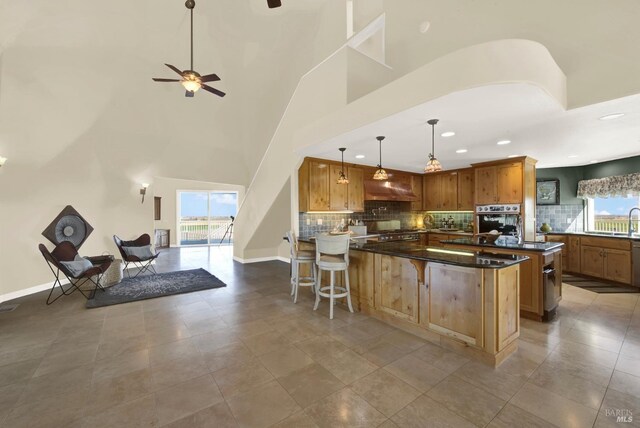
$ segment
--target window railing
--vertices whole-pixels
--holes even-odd
[[[231,223],[231,219],[227,218],[225,219],[197,220],[180,220],[180,241],[181,245],[188,245],[214,243],[220,243],[228,227]],[[226,243],[229,238],[228,234],[225,238]]]
[[[617,232],[628,233],[628,219],[604,219],[594,218],[594,231],[611,232]],[[640,224],[640,220],[636,219],[632,219],[632,224],[636,232],[638,232],[638,228]]]

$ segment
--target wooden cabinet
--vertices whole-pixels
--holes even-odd
[[[460,210],[473,211],[474,209],[475,174],[472,168],[458,171],[457,187],[458,185],[457,192],[458,202],[457,209]]]
[[[567,272],[571,272],[576,273],[580,272],[581,259],[580,242],[580,236],[568,236],[566,244],[567,248],[566,253],[566,262],[562,265],[566,267],[565,270]]]
[[[306,159],[298,172],[298,188],[299,208],[300,212],[317,211],[341,211],[350,210],[358,212],[364,211],[364,172],[361,168],[349,167],[345,172],[349,179],[349,184],[336,184],[341,168],[340,164],[313,159]]]
[[[432,211],[441,210],[453,211],[458,209],[458,174],[456,170],[451,172],[447,172],[431,174],[425,174],[423,184],[423,209]]]
[[[580,272],[581,274],[616,282],[630,284],[632,279],[631,242],[627,239],[584,236],[580,238],[580,253],[581,257],[580,264],[581,265]]]
[[[398,318],[406,320],[414,323],[418,323],[418,296],[419,278],[417,270],[410,259],[396,257],[384,255],[376,254],[375,257],[376,270],[377,274],[375,280],[375,308],[380,311],[388,313]]]
[[[369,252],[359,251],[350,251],[349,275],[352,303],[355,306],[360,310],[363,306],[374,307],[374,254]]]
[[[514,203],[521,204],[523,201],[523,162],[513,162],[498,165],[476,168],[475,182],[476,204],[509,203]]]
[[[348,199],[348,209],[356,212],[360,212],[364,211],[364,170],[356,167],[348,167],[348,174],[349,184],[347,185]]]
[[[419,199],[411,203],[411,211],[419,211],[423,210],[423,176],[419,175],[411,175],[410,182],[412,191]]]

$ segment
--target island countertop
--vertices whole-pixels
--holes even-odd
[[[440,241],[444,244],[464,245],[466,246],[487,248],[502,249],[508,249],[522,251],[526,251],[545,252],[559,249],[565,244],[558,242],[525,242],[521,244],[513,243],[482,243],[476,238],[461,238],[457,239]]]
[[[378,242],[353,242],[350,246],[351,250],[363,251],[398,257],[406,258],[430,262],[436,262],[459,266],[475,268],[489,268],[498,269],[508,267],[523,262],[529,258],[526,256],[495,254],[487,254],[480,252],[470,251],[450,250],[422,245],[416,242],[399,241],[395,242]],[[300,238],[299,241],[308,243],[315,244],[315,239],[309,238]]]

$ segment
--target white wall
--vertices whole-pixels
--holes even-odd
[[[171,245],[178,245],[176,226],[177,224],[177,191],[204,191],[237,192],[238,196],[238,203],[239,205],[244,197],[245,187],[240,185],[204,182],[191,180],[186,180],[163,177],[155,177],[152,196],[161,197],[161,220],[154,222],[154,228],[170,229],[170,233]]]

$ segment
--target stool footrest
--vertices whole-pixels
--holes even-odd
[[[345,297],[349,294],[346,289],[345,287],[340,287],[334,286],[334,292],[333,297],[336,298],[340,298]],[[325,286],[327,287],[322,287],[317,291],[320,296],[330,298],[331,296],[330,292],[331,288],[330,286]],[[335,291],[339,291],[341,293],[336,293]]]

